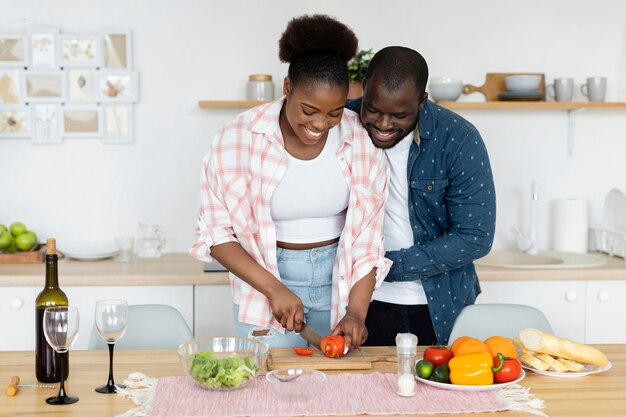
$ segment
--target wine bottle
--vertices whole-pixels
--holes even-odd
[[[45,275],[45,286],[36,299],[36,330],[35,367],[37,380],[44,383],[60,382],[61,377],[60,360],[60,353],[56,352],[48,343],[45,337],[43,327],[43,320],[44,312],[47,307],[60,306],[68,306],[68,299],[65,293],[60,289],[58,281],[58,256],[56,250],[56,239],[47,239]],[[64,353],[65,357],[63,363],[64,370],[63,375],[66,380],[69,373],[69,357],[68,353]]]

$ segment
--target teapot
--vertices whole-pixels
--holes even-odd
[[[138,257],[143,258],[157,258],[161,256],[161,250],[166,242],[165,238],[158,225],[154,223],[139,223],[140,233],[137,241],[136,252]]]

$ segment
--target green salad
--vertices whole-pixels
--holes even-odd
[[[236,388],[249,379],[254,377],[258,368],[249,357],[240,358],[234,352],[231,356],[224,358],[218,358],[215,353],[209,352],[201,352],[194,355],[191,368],[189,372],[194,379],[199,382],[210,388]]]

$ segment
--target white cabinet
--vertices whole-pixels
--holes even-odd
[[[482,292],[477,301],[479,303],[507,303],[531,305],[539,309],[545,314],[553,329],[554,333],[560,336],[581,342],[586,341],[585,328],[586,318],[585,305],[586,281],[481,281]]]
[[[586,339],[586,343],[626,343],[626,326],[624,326],[624,318],[626,315],[626,281],[588,281],[586,301],[587,306]]]
[[[98,300],[109,299],[123,299],[128,301],[129,305],[138,304],[165,304],[170,305],[178,309],[191,329],[193,329],[193,285],[183,286],[95,286],[73,287],[63,287],[63,291],[67,294],[70,305],[79,307],[80,323],[79,335],[72,349],[87,349],[88,344],[95,319],[95,305]],[[167,332],[166,327],[162,331]]]
[[[2,287],[0,290],[0,328],[2,329],[0,339],[0,350],[34,350],[35,338],[35,301],[38,289],[32,287]]]
[[[194,333],[197,338],[201,337],[216,336],[235,336],[235,331],[233,313],[233,305],[230,285],[195,285],[195,331]]]

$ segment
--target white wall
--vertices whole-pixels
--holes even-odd
[[[63,31],[83,33],[109,27],[132,29],[135,67],[140,73],[140,101],[135,108],[135,144],[127,146],[104,145],[97,139],[68,139],[60,146],[31,145],[28,140],[0,139],[0,223],[22,220],[42,237],[57,236],[60,249],[64,243],[82,240],[111,240],[114,235],[137,233],[137,221],[158,222],[169,239],[166,251],[186,251],[194,241],[200,161],[207,150],[209,138],[237,111],[198,109],[198,99],[243,99],[249,73],[272,73],[278,92],[287,67],[277,59],[277,42],[289,19],[300,14],[321,12],[335,16],[353,28],[363,49],[397,44],[417,48],[429,62],[432,76],[452,76],[475,85],[482,85],[485,72],[532,71],[545,72],[547,82],[556,77],[574,77],[577,88],[587,76],[606,75],[609,81],[608,101],[626,101],[626,2],[621,0],[590,1],[482,0],[468,2],[447,0],[434,2],[401,0],[391,2],[322,0],[315,2],[284,0],[260,1],[226,0],[220,2],[203,0],[82,0],[0,0],[0,30],[16,31],[25,29],[32,23],[15,21],[25,19],[58,27]],[[565,156],[567,114],[563,111],[462,111],[480,130],[490,151],[498,193],[498,216],[497,247],[511,246],[510,226],[527,227],[531,179],[540,181],[539,226],[547,230],[550,198],[575,197],[590,199],[592,223],[600,221],[604,196],[614,186],[626,191],[626,110],[618,111],[588,111],[576,116],[576,144],[574,157]],[[482,101],[481,94],[461,97],[465,101]],[[542,246],[547,247],[548,234],[544,230]],[[584,99],[577,91],[575,101]]]

